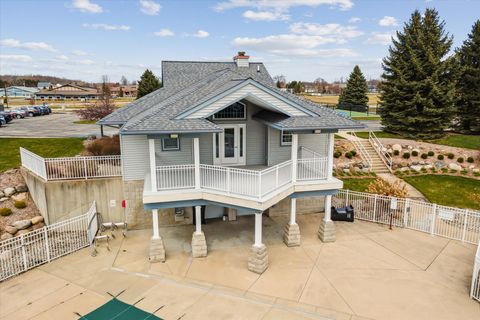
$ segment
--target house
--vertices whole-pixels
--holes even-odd
[[[109,86],[112,97],[136,97],[137,93],[137,85],[113,85]],[[98,89],[101,90],[101,84]]]
[[[0,96],[5,97],[5,93],[8,97],[14,97],[27,98],[29,99],[34,97],[35,93],[39,91],[40,90],[35,87],[15,86],[12,86],[8,87],[4,90],[0,90]]]
[[[41,90],[35,94],[37,99],[46,100],[88,100],[97,99],[100,95],[96,89],[87,87],[83,87],[73,84],[68,84],[64,85],[59,85],[61,86]]]
[[[38,82],[37,87],[37,88],[41,90],[44,89],[48,89],[53,86],[52,85],[50,82]]]
[[[332,177],[334,141],[334,135],[339,129],[362,129],[362,125],[333,111],[276,88],[273,80],[263,64],[250,62],[247,55],[239,53],[232,62],[198,62],[162,61],[163,87],[125,106],[99,121],[99,125],[119,126],[122,160],[123,187],[126,203],[126,218],[130,226],[145,226],[153,223],[153,235],[150,245],[150,260],[165,261],[165,249],[158,224],[194,224],[196,228],[192,236],[192,256],[197,257],[207,256],[206,236],[202,230],[202,222],[217,218],[233,220],[242,215],[254,216],[255,223],[254,238],[248,262],[249,270],[261,274],[268,266],[267,248],[262,242],[262,214],[288,213],[290,218],[285,230],[284,241],[289,246],[300,245],[300,231],[296,221],[296,213],[316,212],[325,206],[325,217],[319,224],[319,238],[324,241],[334,241],[336,228],[330,218],[331,198],[342,186],[342,181]]]

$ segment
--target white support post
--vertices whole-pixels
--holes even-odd
[[[84,168],[85,180],[89,179],[88,178],[87,162],[86,157],[82,158],[84,159],[83,164],[84,164]]]
[[[465,241],[466,236],[466,232],[468,220],[468,216],[469,210],[467,209],[465,209],[464,214],[464,221],[462,235],[462,243],[466,242]]]
[[[48,236],[48,232],[47,227],[44,227],[44,231],[45,245],[46,254],[47,262],[50,262],[51,258],[50,257],[50,249]]]
[[[153,240],[161,238],[160,237],[159,231],[158,216],[158,209],[152,209],[152,216],[153,230],[153,234],[152,238]]]
[[[155,139],[149,139],[149,150],[150,164],[150,168],[151,184],[152,190],[150,191],[156,192],[157,190],[157,185],[156,166],[155,143]]]
[[[200,189],[201,184],[199,183],[201,182],[200,175],[200,156],[199,139],[200,138],[196,137],[194,138],[193,139],[194,159],[195,173],[195,189]]]
[[[196,234],[200,234],[202,233],[201,228],[201,206],[195,206],[195,214],[196,230]]]
[[[404,228],[407,228],[409,219],[408,214],[409,216],[410,199],[407,198],[405,201],[404,208],[404,219],[403,224]]]
[[[257,247],[261,247],[262,245],[262,218],[263,212],[255,212],[255,239],[254,246]]]
[[[331,221],[331,209],[332,197],[331,195],[327,195],[325,196],[324,207],[325,205],[324,212],[325,212],[324,217],[324,221],[327,222]]]
[[[297,174],[297,168],[298,148],[298,134],[292,134],[291,156],[292,166],[292,182],[294,183],[296,182]]]
[[[334,133],[329,133],[328,136],[328,149],[327,175],[327,179],[332,179],[333,175],[333,163],[334,143]]]
[[[291,198],[291,204],[290,221],[290,225],[295,225],[296,223],[296,198]]]
[[[435,230],[436,214],[437,204],[433,204],[432,207],[431,217],[430,234],[433,235],[434,235]]]
[[[376,222],[376,216],[377,200],[378,196],[376,193],[374,196],[373,216],[373,222]]]

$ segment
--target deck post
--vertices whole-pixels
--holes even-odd
[[[331,207],[332,195],[327,195],[325,196],[324,205],[324,218],[321,220],[319,229],[318,234],[318,236],[322,242],[334,242],[335,240],[335,227],[334,223],[331,219]]]
[[[199,139],[200,138],[196,137],[194,138],[193,139],[194,159],[195,175],[195,189],[200,189],[201,184],[200,181],[200,156]]]
[[[165,249],[162,237],[160,236],[159,231],[158,209],[152,209],[153,236],[152,236],[150,244],[150,249],[149,260],[152,262],[165,262]]]
[[[255,241],[251,248],[250,254],[248,262],[248,269],[253,272],[258,274],[262,274],[268,267],[268,257],[267,250],[266,246],[262,242],[262,218],[263,212],[259,211],[260,212],[255,212]]]
[[[201,229],[201,206],[195,206],[195,230],[192,235],[192,240],[191,244],[192,248],[192,258],[207,257],[207,246],[205,237],[204,233]]]
[[[298,148],[298,134],[292,134],[291,156],[292,166],[292,182],[294,183],[296,182],[297,174],[297,168]]]
[[[156,192],[157,190],[157,184],[156,169],[156,165],[155,144],[155,140],[153,139],[148,139],[149,143],[149,148],[150,166],[151,186],[152,190],[150,191]]]
[[[290,219],[289,223],[287,223],[284,229],[284,234],[283,238],[284,242],[288,247],[295,246],[299,246],[300,244],[300,239],[301,239],[299,227],[297,223],[296,222],[296,198],[291,198],[290,215]]]
[[[333,175],[333,165],[334,141],[334,133],[329,133],[328,136],[328,156],[327,163],[327,179],[332,179]]]

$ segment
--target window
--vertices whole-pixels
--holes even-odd
[[[237,102],[233,104],[220,111],[219,111],[213,115],[213,118],[219,120],[231,120],[242,119],[246,119],[246,105],[241,102]]]
[[[290,131],[282,131],[281,136],[281,145],[284,146],[290,146],[292,143],[292,132]]]
[[[174,138],[170,137],[165,137],[161,139],[162,143],[162,150],[165,151],[179,150],[180,149],[179,142],[179,138],[177,137]]]

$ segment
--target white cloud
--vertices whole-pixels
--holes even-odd
[[[274,35],[261,38],[238,37],[233,40],[233,45],[239,48],[264,52],[277,55],[296,56],[350,56],[354,55],[353,50],[341,48],[333,49],[318,49],[318,46],[325,44],[334,43],[338,41],[336,39],[322,36],[287,34],[283,34],[281,35]]]
[[[377,32],[373,32],[367,40],[367,43],[372,44],[374,44],[387,45],[391,43],[391,39],[394,35],[394,33],[392,32],[383,33]]]
[[[339,24],[325,24],[323,25],[315,23],[303,23],[301,22],[290,25],[290,30],[292,33],[305,35],[320,36],[327,37],[334,41],[331,42],[339,42],[337,43],[345,42],[345,39],[357,37],[363,34],[363,32],[358,30],[355,26],[343,26]]]
[[[396,26],[398,25],[398,21],[395,17],[389,16],[384,16],[383,18],[379,20],[378,24],[381,26]]]
[[[77,9],[82,12],[95,13],[99,13],[103,12],[103,10],[101,6],[97,4],[93,3],[89,0],[73,0],[72,3],[73,8]]]
[[[209,36],[210,34],[206,31],[202,30],[198,30],[195,34],[193,34],[194,37],[201,38],[205,38]]]
[[[68,61],[70,59],[65,55],[59,55],[61,56],[57,56],[57,59],[64,61]]]
[[[72,54],[78,56],[85,56],[89,55],[88,53],[82,50],[72,50]]]
[[[75,61],[76,64],[85,65],[91,65],[95,63],[95,61],[87,59],[83,59],[85,60],[79,60]]]
[[[248,10],[243,13],[244,18],[256,21],[272,21],[285,20],[289,20],[290,16],[279,11],[272,12],[270,11],[256,11]]]
[[[174,32],[169,29],[162,29],[156,32],[154,32],[154,35],[160,37],[167,37],[174,36]]]
[[[40,51],[44,51],[55,52],[56,50],[50,45],[44,42],[23,42],[23,43],[18,40],[14,39],[2,39],[4,40],[0,40],[0,46],[23,49],[28,50]]]
[[[361,20],[361,18],[357,17],[353,17],[351,18],[350,18],[348,22],[352,24],[357,23],[359,23]]]
[[[116,31],[118,30],[123,31],[127,31],[131,29],[131,27],[130,26],[122,25],[112,25],[100,23],[101,24],[91,24],[85,23],[81,26],[85,28],[98,29],[102,29],[108,31]]]
[[[139,1],[140,5],[140,11],[148,15],[157,15],[159,12],[161,8],[161,6],[160,4],[150,0],[141,0]]]
[[[8,61],[23,62],[30,62],[34,60],[29,56],[27,55],[6,55],[0,54],[0,62],[4,63]]]
[[[258,9],[273,8],[277,10],[283,10],[285,11],[292,7],[301,6],[305,6],[314,7],[322,5],[327,5],[339,7],[342,10],[347,10],[352,8],[354,4],[352,0],[230,0],[218,3],[214,8],[217,11],[222,11],[230,9],[245,7],[257,8]]]

